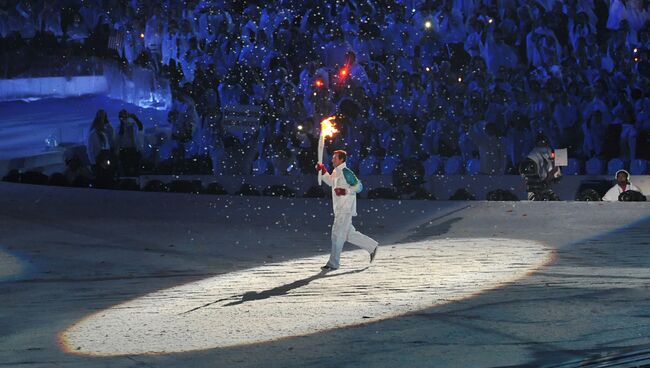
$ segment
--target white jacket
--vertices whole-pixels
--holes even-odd
[[[629,182],[630,176],[628,172],[628,184],[624,189],[616,183],[613,187],[609,189],[602,199],[604,201],[618,201],[620,194],[626,191],[631,191],[629,190],[636,191],[642,193],[640,189],[634,185]],[[615,175],[615,178],[618,174],[618,172],[623,171],[627,173],[627,171],[623,170],[619,170]]]
[[[322,176],[323,181],[328,185],[332,187],[332,194],[333,210],[335,215],[345,213],[350,213],[354,216],[357,216],[356,205],[356,194],[362,191],[363,187],[362,183],[358,180],[352,171],[348,169],[345,163],[343,163],[336,167],[331,174],[327,173]],[[335,188],[342,188],[346,190],[346,194],[338,197],[334,191]]]
[[[114,143],[114,139],[112,127],[108,126],[106,131],[98,131],[94,129],[90,131],[90,132],[87,144],[87,153],[89,161],[92,165],[96,164],[96,159],[100,152],[106,150],[113,151],[115,146]]]

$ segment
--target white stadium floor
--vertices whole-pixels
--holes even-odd
[[[330,203],[326,200],[146,193],[45,187],[0,182],[0,366],[58,367],[215,367],[319,367],[340,366],[405,367],[442,366],[446,367],[547,366],[650,347],[648,283],[650,276],[650,206],[646,203],[552,202],[475,202],[360,200],[355,227],[377,239],[382,247],[375,262],[369,266],[367,254],[346,245],[341,270],[327,274],[319,273],[329,254]]]

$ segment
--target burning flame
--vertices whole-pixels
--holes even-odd
[[[332,122],[335,118],[336,117],[332,116],[321,121],[321,131],[324,137],[332,137],[335,133],[339,132],[336,128]]]

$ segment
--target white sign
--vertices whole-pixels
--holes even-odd
[[[567,149],[556,149],[555,151],[554,149],[555,157],[555,165],[558,166],[567,166],[568,164],[568,156]]]

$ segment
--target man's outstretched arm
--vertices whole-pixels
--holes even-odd
[[[327,169],[324,164],[320,163],[317,163],[315,167],[316,171],[322,173],[322,179],[327,185],[332,186],[332,181],[331,176],[327,170]]]

